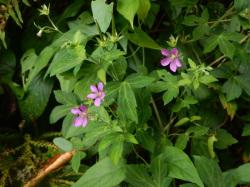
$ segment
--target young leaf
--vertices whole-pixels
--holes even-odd
[[[70,151],[74,148],[73,147],[72,143],[64,138],[60,137],[56,138],[54,138],[53,141],[53,143],[61,149],[66,152],[69,151]]]
[[[133,28],[133,23],[134,17],[137,11],[138,11],[139,5],[139,0],[125,0],[127,1],[122,0],[118,0],[117,7],[118,12],[122,15],[129,21],[132,28]]]
[[[113,7],[113,3],[110,3],[109,5],[105,3],[105,0],[96,0],[91,2],[91,7],[93,15],[94,20],[96,20],[98,24],[99,25],[102,32],[105,33],[107,30],[109,26],[112,19]]]
[[[120,164],[114,165],[110,159],[111,158],[106,157],[89,168],[84,174],[77,182],[72,185],[72,187],[83,187],[81,186],[88,187],[92,187],[96,186],[105,187],[117,186],[121,182],[122,182],[125,177],[125,169],[123,164]]]
[[[86,157],[86,153],[85,152],[77,151],[74,155],[71,161],[71,166],[73,170],[77,173],[80,167],[81,159],[84,159],[82,158]]]

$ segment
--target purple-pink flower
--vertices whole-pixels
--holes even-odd
[[[90,86],[90,88],[92,92],[93,93],[88,94],[87,97],[88,99],[92,99],[94,101],[94,105],[98,107],[99,105],[100,107],[101,102],[104,100],[105,94],[103,90],[104,86],[102,82],[99,82],[97,86],[93,85]]]
[[[179,58],[179,53],[177,48],[173,48],[172,50],[162,49],[161,52],[162,55],[166,57],[162,59],[160,63],[161,63],[162,66],[166,66],[170,65],[170,70],[174,72],[176,72],[177,69],[182,66]]]
[[[71,113],[75,115],[76,117],[74,118],[73,125],[77,127],[81,126],[86,127],[88,122],[88,120],[87,107],[83,105],[78,106],[80,107],[76,107],[71,109]]]

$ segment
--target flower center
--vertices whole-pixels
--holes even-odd
[[[78,115],[82,118],[86,118],[87,114],[86,112],[82,112]]]

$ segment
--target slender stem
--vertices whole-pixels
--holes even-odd
[[[133,145],[132,145],[134,153],[135,151],[136,156],[140,158],[145,164],[148,168],[149,166],[149,165],[145,159],[138,153]]]
[[[223,20],[228,16],[232,14],[233,12],[234,7],[233,6],[227,10],[224,15],[219,18],[219,19],[212,24],[210,28],[211,28],[211,29],[215,27]]]
[[[221,56],[213,61],[213,62],[210,63],[209,66],[212,66],[216,64],[226,57],[227,56],[223,55]],[[247,35],[241,40],[240,41],[239,43],[242,44],[248,39],[250,35],[249,34]]]
[[[155,102],[152,96],[151,98],[151,102],[156,116],[160,129],[164,129],[163,123],[162,123],[160,115]]]
[[[206,22],[209,24],[212,24],[224,22],[228,22],[232,20],[233,19],[224,19],[222,20],[218,20]]]
[[[48,19],[51,24],[55,30],[62,34],[62,33],[57,27],[51,19],[49,15],[48,14]]]
[[[144,67],[145,65],[145,50],[146,49],[142,48],[142,63]]]
[[[166,131],[167,136],[169,134],[170,128],[174,121],[175,121],[176,117],[173,117],[173,113],[171,113],[169,123],[164,127],[163,132],[164,134]]]

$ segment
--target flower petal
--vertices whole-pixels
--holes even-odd
[[[181,67],[182,65],[179,59],[177,58],[173,60],[175,61],[174,62],[177,67]]]
[[[78,108],[72,108],[71,111],[72,114],[76,115],[81,113],[81,110]]]
[[[94,102],[94,105],[98,107],[100,106],[101,102],[101,98],[96,98]]]
[[[77,127],[81,126],[83,124],[84,120],[84,118],[80,117],[76,117],[73,122],[73,125]]]
[[[95,85],[91,85],[90,87],[91,91],[95,93],[99,91],[98,90],[96,86]]]
[[[102,91],[99,97],[102,101],[103,100],[105,96],[105,93],[103,92]]]
[[[102,91],[104,86],[102,82],[99,82],[98,85],[98,90],[101,91]]]
[[[171,63],[170,65],[170,69],[172,72],[176,72],[177,68],[176,64],[175,63]]]
[[[166,56],[166,57],[170,55],[170,51],[166,49],[162,49],[161,52],[162,55]]]
[[[172,60],[171,58],[165,58],[163,59],[162,59],[160,63],[161,63],[162,66],[166,66],[170,64]]]
[[[174,56],[178,56],[178,49],[177,48],[173,48],[171,51],[171,52]]]
[[[79,108],[81,112],[86,112],[87,108],[86,106],[82,105],[81,104]]]
[[[82,126],[85,127],[87,126],[88,122],[88,118],[86,117],[84,118],[82,118]]]
[[[98,96],[97,95],[96,93],[90,93],[92,94],[88,94],[87,97],[89,99],[94,99]]]

